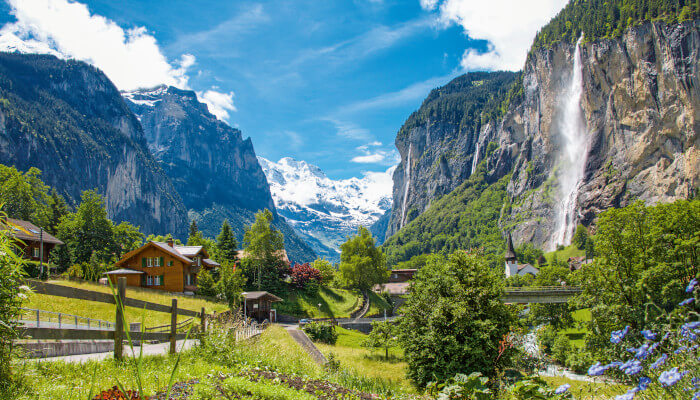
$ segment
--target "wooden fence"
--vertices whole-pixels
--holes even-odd
[[[187,333],[178,333],[177,315],[199,318],[201,322],[200,329],[203,333],[206,329],[206,322],[207,316],[203,306],[200,312],[177,308],[177,299],[172,299],[171,306],[143,301],[126,297],[126,278],[120,277],[118,281],[115,295],[32,280],[27,280],[27,285],[31,287],[35,293],[68,298],[115,304],[115,317],[113,330],[79,329],[59,329],[47,327],[30,327],[22,329],[23,336],[27,336],[36,339],[74,340],[78,339],[89,340],[114,340],[114,357],[121,360],[123,356],[123,345],[127,333],[132,341],[170,341],[170,354],[176,353],[176,341],[187,337]],[[125,332],[123,311],[126,306],[171,314],[171,321],[168,332]],[[193,325],[191,319],[185,322]],[[182,324],[178,327],[183,328]]]

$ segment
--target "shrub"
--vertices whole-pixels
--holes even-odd
[[[296,264],[291,269],[290,275],[292,284],[294,287],[312,292],[316,291],[322,279],[320,271],[312,266],[308,263]]]
[[[334,326],[327,324],[315,322],[311,322],[303,326],[304,332],[314,341],[330,344],[332,345],[336,343],[338,336]]]

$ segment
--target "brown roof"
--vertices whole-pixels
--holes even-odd
[[[115,266],[118,266],[124,263],[148,247],[155,247],[170,254],[176,258],[190,265],[194,261],[184,256],[173,247],[170,247],[167,243],[157,242],[152,241],[145,244],[139,248],[123,255],[120,260],[115,263]]]
[[[119,269],[110,271],[104,273],[104,275],[119,275],[138,274],[144,274],[144,272],[131,269],[127,268],[121,268],[123,269]]]
[[[264,291],[254,291],[250,292],[244,292],[243,295],[245,296],[246,300],[256,300],[264,298],[266,298],[273,302],[278,302],[283,301],[283,299],[268,292]]]
[[[48,243],[62,245],[64,243],[45,231],[41,232],[40,228],[30,222],[11,218],[7,218],[6,221],[0,221],[0,229],[5,230],[9,230],[15,238],[25,242],[29,241],[38,242],[43,239],[43,243]]]
[[[516,255],[513,245],[512,238],[510,232],[508,233],[507,242],[507,249],[505,255],[505,260],[514,260],[517,258]]]

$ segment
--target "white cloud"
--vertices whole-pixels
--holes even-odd
[[[352,158],[350,162],[366,164],[380,164],[393,165],[399,162],[398,154],[395,149],[385,150],[376,148],[378,142],[373,142],[366,145],[359,146],[355,149],[362,154]],[[375,147],[372,149],[369,147]]]
[[[371,140],[371,136],[369,130],[365,129],[351,122],[343,121],[330,117],[322,118],[322,119],[331,123],[336,127],[337,134],[344,137],[356,140],[362,140],[364,141]]]
[[[187,85],[186,70],[195,62],[192,55],[183,56],[178,66],[173,66],[161,52],[156,40],[144,27],[136,27],[126,30],[110,20],[98,15],[91,14],[88,8],[83,4],[66,0],[8,0],[12,14],[17,18],[16,22],[6,24],[0,31],[0,35],[5,39],[15,37],[29,44],[35,44],[34,49],[50,53],[47,48],[66,57],[85,61],[103,70],[120,89],[128,90],[165,84],[183,87]],[[43,49],[36,46],[37,42],[43,44]]]
[[[489,41],[489,49],[484,53],[479,53],[471,49],[465,51],[460,63],[465,70],[492,70],[497,69],[518,70],[523,67],[527,53],[537,31],[561,10],[568,0],[492,0],[488,1],[474,0],[420,0],[421,6],[427,10],[434,10],[439,6],[440,19],[446,24],[455,23],[460,24],[471,39],[480,39]]]
[[[210,112],[221,120],[227,120],[229,117],[229,111],[237,111],[233,101],[234,93],[232,92],[226,93],[213,90],[208,90],[203,92],[196,92],[199,100],[206,104]]]

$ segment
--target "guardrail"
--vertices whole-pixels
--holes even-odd
[[[74,340],[78,339],[93,340],[114,340],[114,356],[117,360],[123,357],[123,342],[126,337],[123,312],[125,306],[135,307],[147,310],[169,313],[171,314],[171,323],[167,332],[128,332],[129,338],[136,341],[154,340],[159,341],[170,341],[170,354],[176,353],[176,341],[187,337],[186,333],[178,333],[177,315],[201,318],[201,331],[205,331],[207,315],[203,306],[200,312],[177,308],[177,299],[173,298],[170,306],[133,299],[126,297],[126,278],[122,277],[118,279],[116,290],[114,294],[103,293],[54,284],[29,279],[26,283],[36,293],[60,297],[115,304],[115,320],[112,329],[76,329],[40,327],[27,327],[21,328],[21,335],[36,339]],[[192,326],[193,321],[191,317],[187,322]]]
[[[22,312],[20,316],[20,320],[25,326],[29,325],[40,329],[42,324],[46,327],[51,327],[55,325],[59,328],[66,326],[68,327],[72,325],[77,328],[80,326],[79,322],[84,322],[82,325],[89,329],[114,329],[114,324],[107,321],[69,314],[21,307]]]

